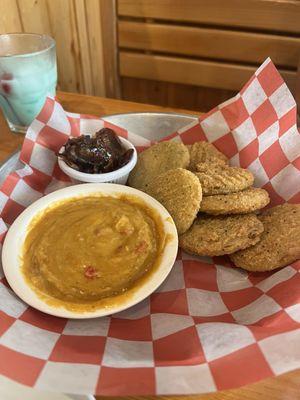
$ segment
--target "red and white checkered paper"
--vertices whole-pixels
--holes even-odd
[[[68,320],[46,315],[27,306],[12,293],[2,274],[0,282],[0,373],[14,380],[36,388],[73,393],[92,393],[102,395],[118,395],[187,394],[207,392],[238,387],[300,367],[300,261],[272,273],[248,273],[232,267],[227,258],[199,258],[180,252],[170,275],[157,291],[137,306],[111,317],[88,320]],[[294,99],[269,58],[236,96],[200,117],[198,121],[166,138],[190,144],[198,140],[208,140],[229,157],[232,165],[240,165],[251,170],[256,176],[256,185],[267,189],[274,205],[286,202],[300,202],[300,136],[296,126],[296,107]],[[58,167],[55,154],[70,136],[94,132],[103,126],[112,126],[98,118],[65,112],[57,101],[48,98],[42,111],[29,128],[21,153],[24,168],[11,174],[1,187],[0,201],[2,241],[7,228],[28,205],[43,195],[71,183]],[[149,141],[114,125],[120,135],[127,136],[137,147],[148,147]]]

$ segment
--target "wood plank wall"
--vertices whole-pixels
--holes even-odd
[[[49,34],[56,39],[59,77],[59,88],[66,91],[77,92],[93,95],[104,96],[111,92],[112,83],[105,79],[104,67],[107,63],[105,59],[109,54],[104,55],[103,47],[101,23],[102,14],[110,12],[115,6],[112,0],[0,0],[0,33],[17,32],[29,32]],[[112,46],[116,47],[115,43],[111,40]]]
[[[277,66],[292,91],[295,91],[296,70],[300,54],[300,0],[294,0],[158,0],[118,0],[118,30],[121,84],[123,97],[129,100],[152,102],[162,105],[184,107],[203,111],[209,109],[230,97],[239,90],[260,64],[269,56]]]
[[[271,57],[280,70],[292,90],[295,86],[296,67],[300,54],[300,0],[76,0],[0,0],[0,33],[11,32],[29,32],[46,33],[57,39],[59,86],[63,90],[110,97],[120,97],[129,100],[204,111],[229,98],[235,93],[267,56]]]

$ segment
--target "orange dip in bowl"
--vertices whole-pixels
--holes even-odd
[[[136,197],[127,195],[122,195],[118,197],[89,195],[85,197],[71,198],[57,202],[38,214],[29,225],[23,247],[21,262],[22,273],[34,291],[48,303],[61,305],[66,308],[79,311],[97,308],[97,305],[107,304],[119,296],[131,291],[143,283],[158,266],[166,243],[167,236],[164,231],[162,222],[158,213]]]

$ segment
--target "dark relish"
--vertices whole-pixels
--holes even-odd
[[[82,135],[76,138],[70,138],[66,143],[63,150],[64,151],[57,155],[70,167],[81,172],[94,174],[101,173],[106,173],[114,171],[126,165],[130,160],[133,154],[133,149],[126,149],[123,145],[117,134],[110,128],[104,128],[97,132],[96,132],[94,136]]]

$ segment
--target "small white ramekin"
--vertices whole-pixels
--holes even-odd
[[[124,138],[119,136],[123,146],[127,149],[133,149],[133,154],[131,158],[127,164],[120,168],[114,171],[107,173],[92,174],[88,173],[81,172],[74,169],[69,166],[60,158],[58,158],[58,163],[63,172],[73,179],[80,182],[95,183],[113,183],[125,185],[127,181],[129,174],[136,164],[137,160],[137,152],[134,146],[128,140]],[[62,147],[59,152],[63,152],[63,147]]]

